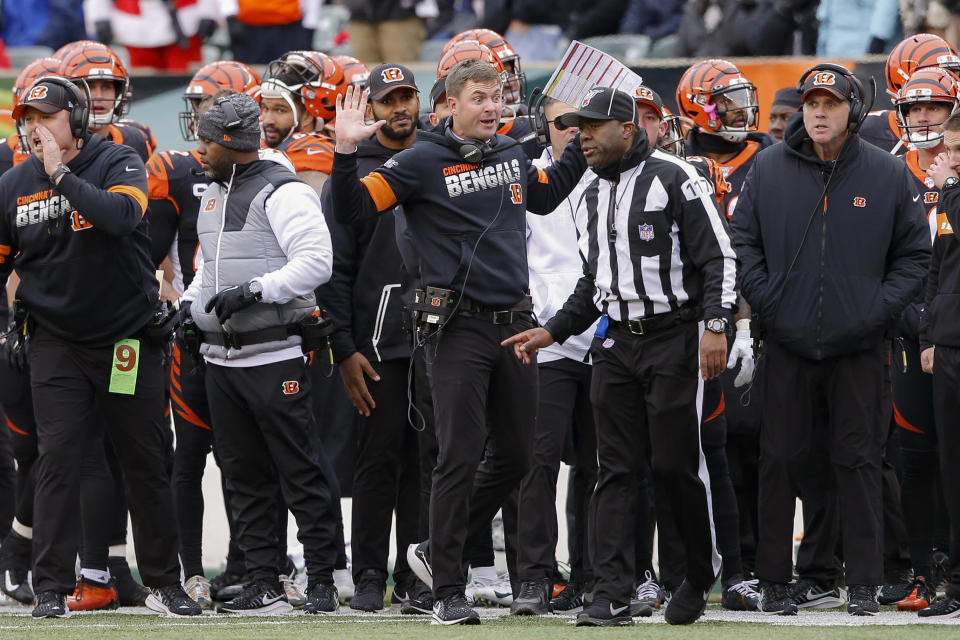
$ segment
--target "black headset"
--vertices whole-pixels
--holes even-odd
[[[452,129],[452,118],[449,118],[444,126],[444,135],[448,144],[456,151],[464,161],[474,164],[478,164],[497,151],[487,142],[472,138],[461,138],[454,133]]]
[[[215,104],[222,109],[227,120],[222,126],[227,130],[234,130],[242,126],[242,120],[237,112],[235,107],[227,96],[218,99]]]
[[[46,76],[36,81],[32,87],[44,83],[60,86],[69,94],[74,105],[69,111],[69,123],[73,137],[85,141],[90,137],[89,124],[89,88],[85,93],[73,82],[61,76]]]
[[[871,76],[870,81],[871,92],[868,94],[860,80],[848,69],[842,65],[831,63],[820,63],[809,69],[802,75],[797,84],[797,92],[802,94],[802,88],[809,76],[818,72],[831,72],[846,78],[851,86],[853,95],[850,96],[850,108],[848,122],[848,130],[857,133],[868,113],[873,108],[876,91],[876,82]]]

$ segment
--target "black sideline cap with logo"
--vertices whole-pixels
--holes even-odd
[[[30,88],[25,97],[12,111],[12,119],[17,120],[22,118],[27,108],[34,108],[44,113],[49,114],[62,110],[72,111],[75,107],[73,96],[66,88],[58,84],[41,79]]]
[[[633,123],[637,123],[637,112],[635,100],[627,93],[616,89],[608,88],[595,88],[588,93],[583,102],[580,110],[566,113],[556,118],[556,124],[562,128],[579,127],[581,119],[600,120],[614,120]]]
[[[399,88],[408,88],[418,92],[414,74],[407,67],[396,64],[381,64],[371,70],[368,79],[369,95],[370,99],[378,101],[383,99],[388,93]]]
[[[801,91],[801,101],[805,101],[809,93],[815,90],[825,90],[842,100],[849,101],[852,95],[852,88],[849,79],[843,75],[830,70],[820,70],[809,74],[802,86]]]

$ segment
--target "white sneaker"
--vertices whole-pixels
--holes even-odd
[[[290,605],[295,608],[299,608],[304,606],[306,602],[306,594],[298,585],[296,579],[299,574],[294,574],[292,577],[281,573],[278,577],[286,595]]]
[[[473,598],[475,603],[486,603],[491,605],[509,607],[513,601],[513,597],[512,586],[508,575],[492,580],[479,578],[471,581],[467,588],[468,598],[468,603],[470,597],[469,593],[472,586]]]
[[[188,596],[203,608],[208,609],[212,608],[213,604],[211,594],[211,588],[210,581],[201,575],[194,575],[187,579],[184,584],[184,590]]]
[[[342,604],[347,604],[353,598],[355,591],[355,586],[349,569],[341,569],[339,570],[334,570],[333,575],[334,583],[337,589],[339,595],[339,599]]]

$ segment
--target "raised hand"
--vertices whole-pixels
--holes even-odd
[[[353,153],[356,149],[359,142],[368,138],[387,122],[384,119],[368,125],[365,119],[367,102],[369,91],[365,89],[361,90],[351,85],[347,89],[343,99],[338,96],[336,103],[336,151],[340,153]]]

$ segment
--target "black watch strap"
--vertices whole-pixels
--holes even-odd
[[[52,184],[56,185],[58,180],[63,175],[72,171],[65,164],[61,163],[55,170],[53,174],[50,175],[49,179]]]

